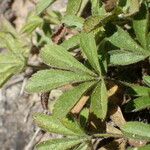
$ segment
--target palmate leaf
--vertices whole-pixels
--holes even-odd
[[[47,8],[54,2],[57,0],[46,0],[42,1],[44,0],[39,0],[39,1],[36,7],[36,15],[39,15]]]
[[[109,51],[110,59],[110,64],[115,65],[127,65],[135,63],[145,59],[147,56],[148,58],[148,56],[140,54],[137,54],[133,52],[122,50],[112,50],[114,51]]]
[[[40,54],[41,57],[44,63],[46,63],[48,65],[59,68],[63,69],[70,70],[77,72],[82,72],[87,73],[91,75],[94,75],[94,73],[87,68],[82,64],[75,59],[64,47],[56,45],[46,45],[42,50]]]
[[[83,137],[73,137],[69,138],[55,139],[54,139],[46,141],[45,141],[41,143],[36,146],[38,150],[67,150],[85,141],[87,141],[87,138]]]
[[[128,122],[124,125],[121,127],[121,129],[125,137],[126,136],[128,138],[130,138],[140,140],[145,140],[150,141],[150,133],[149,135],[150,131],[150,126],[149,124],[141,123],[143,122],[138,122],[134,121],[136,122]]]
[[[77,83],[81,82],[94,80],[94,76],[93,78],[92,76],[80,73],[77,74],[73,72],[60,70],[41,70],[43,71],[39,71],[31,77],[27,84],[26,88],[28,92],[44,92],[49,91],[55,88],[57,88],[64,85],[72,83]]]
[[[60,97],[56,102],[55,106],[54,107],[54,111],[53,115],[58,118],[62,118],[66,116],[67,114],[80,99],[85,92],[94,84],[96,83],[94,82],[85,82],[87,83],[83,83],[69,91],[68,91],[61,96]]]
[[[85,55],[87,56],[88,60],[95,71],[99,74],[101,74],[101,73],[98,57],[97,48],[94,36],[92,33],[86,34],[87,33],[83,34],[82,34],[80,38],[80,45]]]
[[[148,48],[148,43],[147,38],[148,34],[149,22],[150,18],[149,20],[149,13],[147,9],[146,11],[146,6],[144,5],[142,5],[141,10],[134,18],[133,23],[133,27],[136,34],[136,36],[138,40],[144,49],[147,50]]]
[[[147,84],[150,88],[150,76],[144,76],[143,79],[146,85]]]
[[[24,68],[26,62],[25,61],[24,57],[21,56],[23,55],[16,55],[10,52],[6,54],[0,54],[0,87],[12,76],[17,73],[21,72]]]
[[[35,114],[33,117],[35,122],[39,127],[48,132],[59,134],[66,135],[75,136],[79,134],[77,133],[76,133],[72,131],[71,130],[66,128],[61,122],[59,122],[61,121],[56,118],[55,117],[43,114]]]
[[[97,85],[93,92],[91,96],[91,112],[92,112],[99,118],[103,120],[104,120],[107,114],[107,108],[108,98],[106,86],[104,80],[101,80]]]
[[[146,97],[142,96],[144,97],[140,97],[133,100],[127,103],[125,110],[127,112],[136,112],[146,108],[150,108],[150,96],[144,96]]]
[[[126,50],[132,52],[136,54],[139,54],[147,56],[150,54],[145,50],[132,39],[134,38],[130,38],[132,37],[128,34],[129,33],[125,31],[120,27],[118,27],[118,29],[116,33],[115,33],[110,37],[108,39],[112,44],[120,48],[121,49]]]

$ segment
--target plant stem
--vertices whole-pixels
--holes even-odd
[[[99,134],[94,134],[93,137],[96,138],[100,138],[104,137],[105,138],[110,137],[119,138],[123,138],[125,137],[121,134],[107,133],[101,133]]]

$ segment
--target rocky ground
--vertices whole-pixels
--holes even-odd
[[[35,144],[36,143],[40,140],[48,137],[52,137],[56,135],[43,135],[39,128],[33,123],[32,116],[35,112],[43,112],[42,107],[40,102],[40,98],[39,94],[34,94],[30,95],[24,91],[22,91],[22,88],[27,79],[24,78],[23,74],[14,77],[1,89],[0,90],[0,149],[3,150],[32,150]],[[16,26],[17,30],[19,30],[25,21],[26,18],[29,11],[31,11],[36,6],[29,0],[0,0],[0,15],[3,15],[8,19]],[[58,9],[64,11],[66,4],[66,0],[58,0],[53,6],[54,9]],[[49,101],[52,101],[61,95],[61,90],[55,90],[51,93]]]

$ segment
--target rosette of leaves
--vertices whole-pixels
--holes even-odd
[[[27,46],[27,42],[26,41],[21,38],[23,38],[14,28],[5,18],[1,17],[2,23],[1,21],[0,28],[1,26],[0,33],[0,48],[3,48],[7,50],[6,52],[2,53],[0,53],[0,87],[11,77],[16,74],[22,72],[25,66],[26,66],[26,62],[28,57],[29,50],[29,46]]]
[[[70,148],[76,145],[78,149],[78,147],[87,147],[86,145],[90,143],[89,136],[87,136],[85,132],[81,132],[76,129],[76,127],[69,127],[67,122],[65,123],[66,127],[63,127],[64,123],[63,121],[70,112],[75,105],[80,101],[80,99],[90,91],[93,91],[91,95],[91,103],[90,110],[99,118],[103,120],[106,118],[107,110],[107,91],[103,76],[101,73],[101,67],[98,59],[97,48],[93,34],[82,34],[80,40],[80,44],[83,52],[89,62],[92,69],[87,68],[87,67],[78,61],[63,47],[55,44],[51,45],[45,45],[42,49],[40,55],[44,63],[54,68],[50,69],[39,71],[30,78],[26,88],[28,92],[46,92],[59,87],[69,84],[76,84],[73,89],[66,92],[57,100],[55,106],[54,104],[53,116],[49,116],[40,114],[38,114],[34,117],[35,121],[41,127],[45,130],[50,132],[57,133],[65,135],[71,135],[64,139],[51,140],[38,145],[39,149],[43,149],[47,147],[55,149],[62,149],[62,145],[66,145],[65,149]],[[83,145],[79,145],[80,142]],[[73,145],[70,143],[74,143]]]

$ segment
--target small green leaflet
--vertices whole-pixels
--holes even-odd
[[[17,73],[21,72],[23,70],[26,63],[25,60],[22,56],[23,55],[16,55],[11,52],[10,52],[6,54],[0,54],[0,87],[12,76]]]
[[[72,131],[68,129],[56,118],[55,117],[43,114],[39,114],[41,113],[34,115],[33,117],[36,124],[41,128],[46,131],[53,133],[65,135],[66,135],[74,136],[79,135],[77,134]]]
[[[41,26],[43,23],[43,18],[42,20],[39,16],[31,15],[31,17],[30,15],[26,24],[25,24],[21,30],[23,30],[20,32],[24,33],[28,33],[29,34],[33,32],[36,28]]]
[[[147,84],[150,88],[150,76],[144,76],[143,79],[146,85]],[[150,93],[149,92],[149,94],[150,94]]]
[[[92,33],[86,34],[87,33],[83,34],[82,34],[80,38],[80,45],[84,54],[85,54],[88,59],[88,60],[95,71],[100,75],[101,73],[99,62],[98,57],[97,48],[94,36]]]
[[[69,91],[68,91],[61,96],[60,97],[56,102],[55,106],[54,107],[54,111],[53,115],[56,117],[62,119],[60,118],[64,118],[73,107],[81,98],[83,95],[95,82],[86,82],[84,83],[83,83]]]
[[[146,108],[150,108],[150,96],[144,96],[146,97],[142,96],[144,97],[140,97],[128,102],[125,109],[126,112],[136,112]]]
[[[42,50],[40,54],[41,57],[44,62],[45,63],[53,67],[61,68],[62,69],[69,70],[77,72],[82,72],[92,75],[94,75],[94,73],[87,68],[81,63],[74,58],[64,47],[57,45],[46,45]]]
[[[59,70],[41,70],[43,71],[39,71],[30,78],[26,87],[27,91],[30,92],[44,92],[49,91],[51,90],[67,84],[76,83],[87,81],[95,80],[93,79],[95,78],[88,75],[84,74],[77,73],[79,74],[74,73],[74,72]]]
[[[61,22],[65,24],[70,27],[77,27],[78,29],[82,29],[84,21],[84,19],[75,15],[66,15],[62,20]]]
[[[110,59],[110,64],[113,65],[122,65],[120,66],[124,65],[127,65],[135,63],[145,59],[147,56],[139,54],[136,54],[136,53],[124,50],[112,50],[114,51],[109,51]]]
[[[149,124],[141,123],[143,122],[138,122],[134,121],[136,122],[128,122],[124,125],[121,127],[121,129],[124,135],[128,138],[130,138],[140,140],[145,140],[150,141],[150,126]]]
[[[75,48],[79,46],[80,40],[80,34],[78,34],[73,36],[67,40],[66,40],[60,45],[63,47],[67,50],[70,50]]]
[[[37,150],[68,150],[73,147],[85,141],[86,141],[88,140],[84,137],[70,137],[70,138],[54,139],[42,142],[36,146]]]
[[[92,14],[93,16],[97,15],[101,15],[99,14],[100,8],[100,3],[101,5],[100,0],[91,0],[92,8]]]
[[[126,94],[132,95],[135,96],[149,96],[150,94],[150,88],[143,86],[136,85],[134,84],[124,83],[125,87],[126,85],[126,91],[125,89]]]
[[[82,0],[68,0],[67,8],[66,13],[68,15],[77,15],[80,10],[81,4],[82,4]]]
[[[110,37],[108,39],[112,44],[120,48],[121,49],[126,50],[132,52],[136,54],[140,54],[142,55],[149,56],[148,52],[145,50],[139,45],[134,41],[128,33],[129,32],[124,31],[121,27],[118,26],[118,29],[116,33],[115,33]]]
[[[57,0],[39,0],[39,1],[36,7],[36,15],[39,15],[47,8],[53,3]]]
[[[149,44],[147,40],[148,33],[149,27],[149,21],[150,21],[149,17],[149,13],[146,9],[146,6],[144,5],[142,5],[141,10],[134,18],[133,23],[133,27],[136,34],[136,36],[138,40],[142,46],[145,50],[148,50],[148,44]]]
[[[64,126],[69,129],[75,133],[80,136],[85,136],[86,135],[84,131],[81,127],[79,123],[80,122],[76,122],[78,121],[74,118],[69,116],[69,117],[62,119],[61,121]]]
[[[93,92],[91,96],[91,112],[92,112],[99,118],[103,120],[104,120],[107,114],[107,110],[108,96],[106,86],[104,80],[101,80],[97,85]]]

